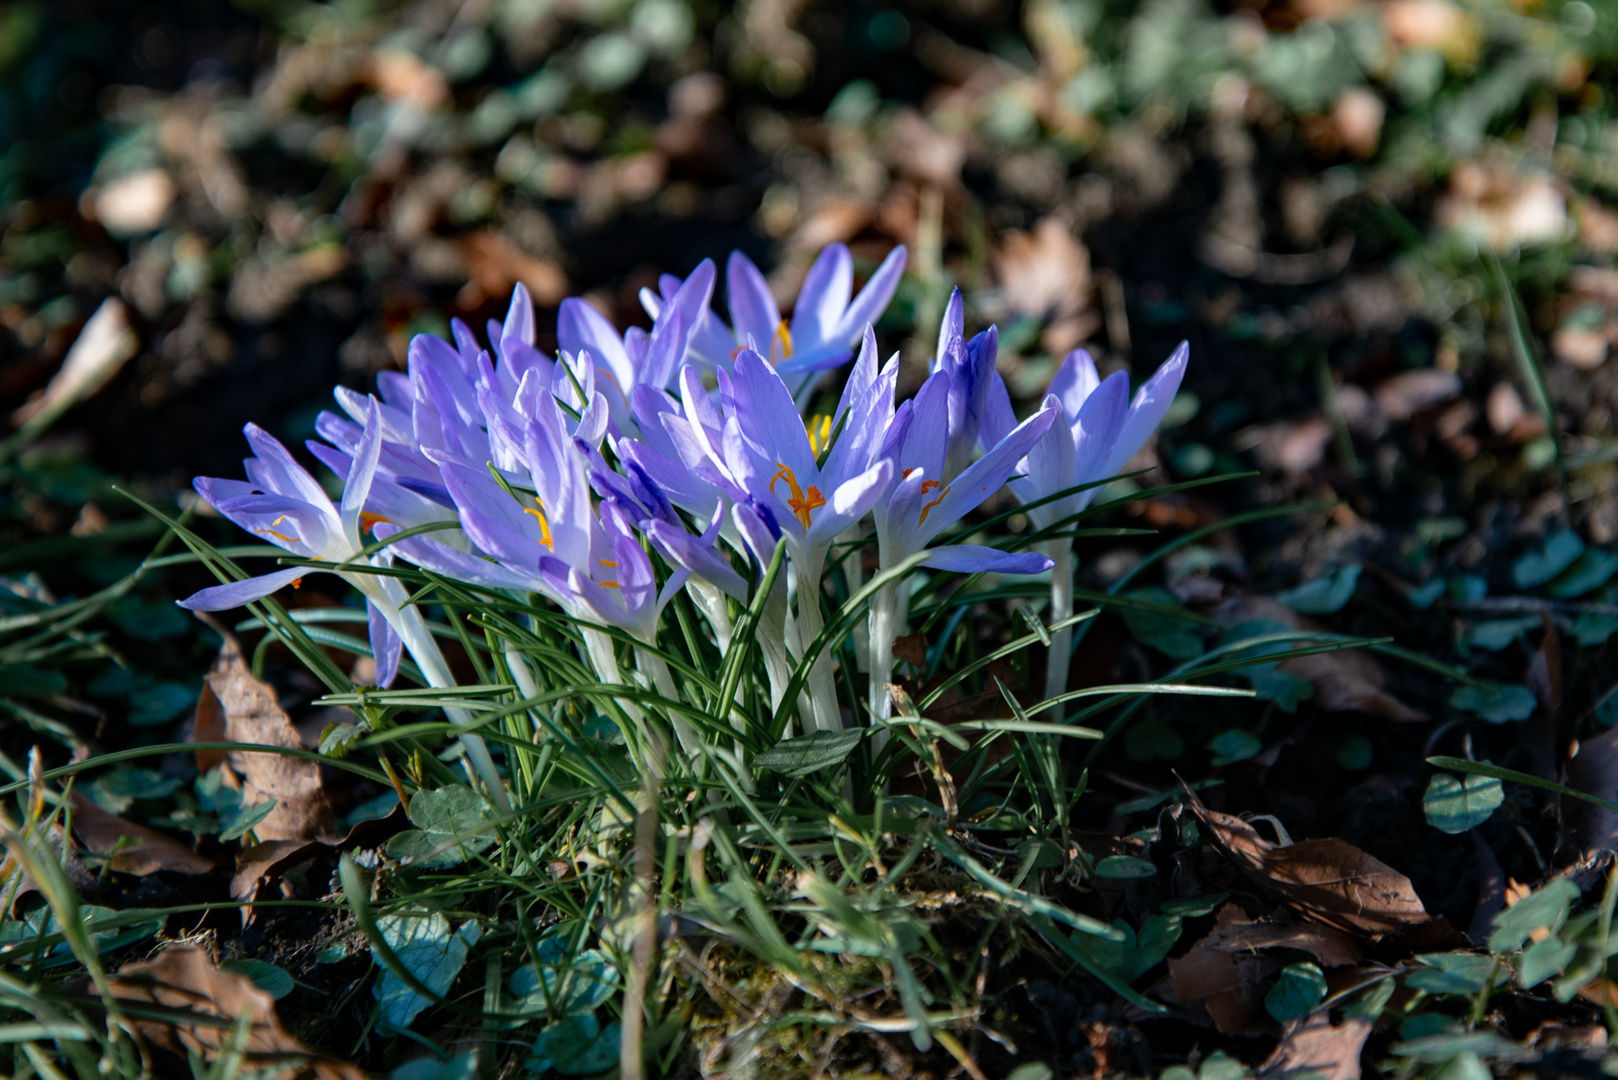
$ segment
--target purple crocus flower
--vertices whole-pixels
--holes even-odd
[[[1018,478],[1008,485],[1021,502],[1029,503],[1117,475],[1153,434],[1179,389],[1188,360],[1189,346],[1183,342],[1130,399],[1128,374],[1120,370],[1102,381],[1089,354],[1081,349],[1068,354],[1053,380],[1044,405],[1062,416],[1029,451]],[[1041,544],[1054,561],[1050,622],[1059,622],[1073,615],[1072,537],[1057,537]],[[979,439],[984,444],[1001,437],[1015,422],[1007,389],[998,375],[993,376]],[[1087,508],[1099,488],[1093,487],[1031,508],[1027,513],[1037,529],[1049,528]],[[1065,692],[1071,654],[1072,628],[1054,631],[1047,671],[1046,699]]]
[[[995,368],[998,346],[998,328],[992,325],[968,341],[964,336],[964,306],[960,292],[957,288],[952,294],[941,323],[938,345],[930,370],[948,375],[948,437],[944,471],[950,476],[958,475],[966,469],[976,452],[993,380],[998,377]]]
[[[834,416],[805,425],[780,372],[754,350],[744,349],[737,355],[733,378],[720,373],[721,413],[698,387],[693,369],[685,369],[683,388],[691,436],[727,482],[740,489],[781,527],[799,588],[798,633],[805,646],[821,631],[820,593],[826,553],[836,536],[866,513],[887,487],[893,475],[891,464],[875,460],[881,437],[893,413],[892,399],[897,373],[897,356],[878,374],[874,337],[869,335]],[[841,728],[828,659],[822,653],[812,669],[810,689],[817,729]],[[841,424],[841,433],[830,447],[824,443]]]
[[[784,320],[762,273],[744,253],[733,251],[727,263],[727,293],[731,323],[727,327],[704,304],[689,331],[689,356],[708,369],[730,370],[741,349],[753,349],[776,366],[793,397],[802,402],[813,390],[823,371],[846,364],[866,328],[876,321],[893,296],[903,272],[907,255],[904,246],[894,248],[857,296],[853,294],[853,258],[844,244],[825,247],[809,270],[794,304],[791,321]],[[660,295],[642,290],[642,303],[653,316],[673,301],[683,287],[677,277],[660,278]]]
[[[341,571],[335,567],[361,558],[361,515],[374,480],[382,441],[382,414],[377,401],[369,402],[366,425],[352,455],[340,507],[334,504],[317,482],[278,441],[251,422],[243,430],[255,455],[243,461],[248,481],[200,477],[193,482],[197,493],[232,522],[293,554],[333,564],[330,571],[323,567],[295,567],[205,589],[178,603],[183,608],[205,611],[227,610],[258,600],[312,573],[334,572],[360,589],[367,599],[372,643],[380,685],[390,685],[396,671],[402,642],[393,624],[401,597],[388,596],[388,579],[363,572]]]
[[[1004,434],[981,457],[956,476],[948,471],[952,372],[942,370],[930,376],[914,399],[901,406],[882,446],[881,458],[892,465],[896,480],[874,509],[880,568],[885,571],[926,550],[923,565],[954,572],[1040,573],[1052,564],[1040,554],[1010,554],[978,545],[948,545],[928,549],[934,539],[1002,487],[1022,457],[1044,436],[1056,418],[1056,411],[1046,408]],[[905,617],[898,583],[890,583],[877,594],[870,614],[871,680],[871,709],[878,719],[888,716],[889,698],[884,688],[893,664],[893,640]]]
[[[713,263],[705,260],[660,310],[650,333],[633,326],[621,336],[603,314],[582,298],[565,299],[558,312],[557,339],[564,355],[590,358],[589,366],[600,373],[614,424],[622,431],[630,420],[629,407],[635,388],[643,386],[661,390],[670,386],[687,352],[689,326],[706,311],[714,280]]]

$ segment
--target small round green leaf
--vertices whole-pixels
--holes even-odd
[[[1439,773],[1432,778],[1423,799],[1424,811],[1429,825],[1449,834],[1463,833],[1486,821],[1503,802],[1503,789],[1499,779],[1474,775],[1459,778],[1449,773]]]
[[[1265,997],[1266,1010],[1276,1021],[1283,1022],[1305,1016],[1324,999],[1327,987],[1323,972],[1316,964],[1304,962],[1291,965],[1282,970],[1277,980]]]
[[[239,974],[246,977],[258,987],[269,993],[274,1000],[279,1000],[291,992],[295,985],[292,977],[282,968],[264,961],[253,959],[239,959],[225,962],[220,965],[220,970]]]
[[[1110,856],[1100,860],[1096,865],[1095,872],[1097,877],[1111,879],[1135,879],[1153,876],[1157,872],[1154,864],[1147,860],[1129,856]]]

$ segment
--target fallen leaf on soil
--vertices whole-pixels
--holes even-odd
[[[1282,848],[1264,839],[1249,823],[1233,815],[1210,810],[1190,788],[1186,789],[1191,808],[1217,849],[1240,870],[1313,919],[1344,931],[1376,937],[1430,921],[1408,878],[1350,844],[1336,838],[1306,840]]]
[[[1285,1025],[1281,1042],[1260,1069],[1259,1075],[1267,1080],[1285,1078],[1301,1074],[1310,1074],[1329,1080],[1358,1080],[1361,1075],[1360,1056],[1373,1025],[1363,1018],[1350,1018],[1341,1025],[1332,1026],[1329,1009],[1322,1009]]]
[[[110,855],[109,866],[113,871],[143,876],[165,870],[188,874],[202,874],[213,870],[214,864],[178,841],[147,828],[124,820],[104,810],[78,791],[71,793],[73,805],[72,830],[86,849],[99,855]]]
[[[243,777],[243,805],[254,805],[274,797],[278,804],[254,829],[259,840],[293,840],[336,839],[336,817],[323,788],[317,763],[279,754],[232,751],[228,756],[229,766]],[[278,704],[272,687],[253,677],[234,638],[228,636],[207,676],[199,705],[199,729],[204,728],[204,711],[218,709],[228,741],[302,748],[302,742],[290,719]]]
[[[246,901],[253,899],[261,883],[324,847],[317,842],[294,840],[272,840],[257,844],[244,850],[237,855],[236,871],[231,880],[230,892],[234,899]]]
[[[136,351],[137,337],[129,325],[125,306],[117,297],[111,297],[104,301],[84,326],[57,372],[41,394],[12,413],[12,423],[22,426],[31,422],[42,425],[72,405],[92,395],[109,380]]]
[[[1242,1035],[1263,1018],[1262,997],[1259,988],[1263,981],[1282,966],[1282,960],[1257,955],[1248,950],[1226,949],[1231,931],[1248,924],[1247,918],[1238,905],[1228,902],[1217,912],[1215,928],[1181,957],[1168,959],[1167,966],[1175,997],[1181,1004],[1201,1003],[1218,1029],[1226,1035]]]
[[[1049,319],[1053,325],[1063,327],[1063,336],[1072,338],[1069,348],[1094,332],[1100,321],[1089,309],[1092,285],[1089,253],[1063,219],[1053,216],[1040,221],[1031,232],[1010,232],[992,259],[1006,309],[1014,315]]]
[[[552,260],[534,257],[519,250],[499,234],[490,230],[482,230],[466,236],[459,244],[471,279],[456,299],[464,309],[474,309],[491,300],[506,297],[517,282],[524,283],[538,306],[549,307],[557,304],[567,295],[568,281],[561,268]]]
[[[1208,948],[1234,953],[1275,948],[1291,949],[1308,952],[1324,967],[1339,967],[1358,963],[1361,957],[1361,949],[1348,935],[1331,927],[1314,924],[1282,925],[1267,921],[1221,921],[1203,942]]]
[[[1383,675],[1374,658],[1361,650],[1344,650],[1285,660],[1279,665],[1280,669],[1308,680],[1314,688],[1313,702],[1319,707],[1331,711],[1360,711],[1398,721],[1425,721],[1428,717],[1382,689]],[[1229,626],[1260,619],[1274,620],[1297,630],[1316,630],[1320,628],[1282,604],[1267,597],[1246,596],[1232,599],[1216,610],[1216,617]]]
[[[246,1070],[268,1069],[258,1075],[284,1080],[365,1080],[364,1073],[355,1066],[316,1052],[293,1037],[280,1025],[271,996],[244,975],[220,971],[202,950],[192,945],[169,948],[155,959],[126,965],[112,983],[113,994],[121,1000],[147,1002],[231,1022],[225,1026],[135,1020],[136,1029],[149,1043],[177,1054],[195,1052],[209,1063],[231,1046],[235,1033],[231,1025],[247,1012],[253,1017],[242,1048]]]

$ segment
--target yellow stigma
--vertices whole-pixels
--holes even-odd
[[[542,507],[538,508],[525,508],[523,512],[533,516],[538,520],[541,530],[540,542],[549,549],[554,550],[553,541],[548,520]]]
[[[772,338],[770,359],[773,365],[777,365],[793,355],[793,344],[791,334],[787,323],[784,319],[779,322]]]
[[[287,519],[285,514],[272,521],[269,526],[256,529],[254,531],[267,534],[288,543],[301,542],[301,538],[295,535],[291,536],[275,531],[274,527]]]
[[[941,503],[950,491],[949,485],[944,485],[938,493],[937,497],[923,506],[920,512],[918,525],[924,524],[927,516],[931,509]],[[922,483],[920,492],[924,495],[940,486],[940,481],[928,480]]]
[[[806,422],[805,427],[812,453],[818,460],[827,448],[832,428],[832,423],[830,415],[820,415]]]
[[[770,485],[772,495],[775,483],[784,479],[789,486],[790,496],[786,501],[807,535],[812,523],[811,514],[812,510],[824,506],[826,502],[817,486],[810,486],[806,492],[801,488],[791,468],[783,464],[777,463],[777,472]]]

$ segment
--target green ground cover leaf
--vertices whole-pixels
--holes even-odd
[[[1341,610],[1353,595],[1363,568],[1360,563],[1348,563],[1327,572],[1318,577],[1276,595],[1278,601],[1300,614],[1319,615],[1333,614]]]
[[[1458,778],[1445,772],[1432,777],[1423,799],[1423,807],[1428,823],[1441,831],[1452,834],[1464,833],[1487,820],[1504,800],[1503,787],[1498,779],[1474,775]]]
[[[1574,562],[1585,550],[1584,542],[1577,534],[1569,530],[1562,530],[1548,536],[1543,546],[1518,558],[1512,567],[1512,579],[1518,588],[1532,588],[1549,582]]]
[[[1316,964],[1305,962],[1290,965],[1283,969],[1265,997],[1265,1008],[1271,1017],[1282,1023],[1305,1016],[1315,1008],[1325,997],[1327,985],[1324,973]]]
[[[1488,682],[1487,689],[1473,686],[1463,686],[1456,689],[1450,699],[1451,706],[1474,714],[1491,723],[1502,723],[1524,720],[1531,716],[1537,706],[1537,700],[1532,691],[1522,684]]]
[[[841,765],[849,757],[865,733],[860,729],[854,728],[838,731],[816,731],[808,735],[782,741],[757,756],[753,761],[757,767],[773,770],[794,778],[808,776],[816,772]]]
[[[1126,625],[1137,640],[1177,660],[1188,660],[1201,655],[1204,648],[1202,639],[1194,632],[1190,621],[1178,619],[1172,615],[1134,607],[1121,607],[1120,612]],[[1186,610],[1177,597],[1160,585],[1133,590],[1124,594],[1125,598],[1173,610]]]
[[[468,921],[452,932],[450,921],[442,913],[434,912],[427,915],[391,915],[377,919],[377,926],[384,940],[407,970],[429,989],[441,996],[446,994],[463,967],[470,949],[481,937],[481,929],[475,921]],[[407,1028],[419,1013],[431,1003],[384,968],[373,993],[380,1006],[383,1020],[394,1028]]]

